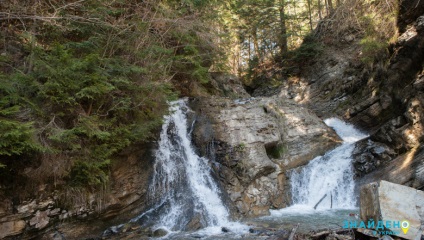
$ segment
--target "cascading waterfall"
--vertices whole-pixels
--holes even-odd
[[[225,226],[231,228],[237,224],[229,221],[229,213],[220,196],[220,191],[211,174],[207,159],[197,155],[191,143],[190,132],[187,128],[188,126],[186,115],[189,110],[185,100],[179,100],[171,103],[170,110],[170,115],[165,117],[157,150],[155,155],[154,174],[152,183],[149,190],[151,201],[158,203],[150,210],[144,213],[134,220],[142,222],[151,222],[155,228],[165,228],[171,231],[187,230],[187,226],[191,225],[194,221],[202,227],[214,227],[220,231],[220,226]]]
[[[318,209],[343,208],[354,208],[356,204],[354,193],[354,185],[352,163],[352,152],[356,142],[368,136],[362,133],[350,125],[336,118],[331,118],[324,121],[327,125],[333,128],[343,141],[342,145],[327,153],[314,159],[306,166],[300,169],[293,170],[290,175],[290,179],[291,183],[293,204],[297,206],[301,205],[310,208],[314,207],[322,198],[322,202],[317,207]]]

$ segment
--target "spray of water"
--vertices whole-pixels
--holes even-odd
[[[155,155],[154,173],[152,182],[149,191],[151,201],[158,203],[152,209],[138,217],[136,221],[145,221],[149,220],[154,223],[154,227],[167,229],[171,231],[176,231],[187,230],[187,226],[196,222],[206,229],[204,232],[220,232],[223,226],[234,231],[245,231],[244,226],[229,221],[229,213],[220,197],[221,193],[211,174],[207,159],[197,155],[191,143],[190,132],[187,128],[194,125],[187,123],[186,113],[190,110],[186,104],[186,100],[179,100],[171,103],[170,108],[171,114],[165,118],[161,133],[157,151]]]
[[[285,210],[272,211],[272,214],[277,215],[285,214],[291,212],[290,209],[294,210],[298,213],[302,211],[309,213],[322,198],[322,200],[316,209],[347,209],[356,207],[356,200],[354,196],[354,185],[352,163],[352,152],[356,142],[368,136],[352,126],[336,118],[325,119],[326,124],[334,129],[343,141],[342,144],[333,150],[328,152],[323,156],[316,157],[307,165],[299,169],[292,170],[290,174],[291,188],[293,202],[293,206]]]

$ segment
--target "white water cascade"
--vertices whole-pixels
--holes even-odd
[[[190,110],[186,104],[185,100],[179,100],[171,103],[170,110],[170,115],[165,117],[157,150],[155,154],[154,175],[149,190],[151,201],[157,203],[152,209],[144,213],[133,221],[147,222],[150,221],[154,228],[164,228],[170,231],[183,231],[193,224],[200,224],[201,227],[205,227],[210,231],[221,231],[222,225],[235,232],[240,226],[236,223],[229,221],[229,213],[222,200],[220,191],[211,174],[207,159],[197,155],[191,143],[190,131],[188,129],[189,125],[187,121],[186,114]]]
[[[354,186],[352,163],[352,152],[356,142],[368,136],[359,131],[352,126],[336,118],[325,119],[326,124],[334,129],[343,141],[342,145],[327,153],[323,156],[316,157],[306,166],[300,169],[292,171],[290,175],[291,186],[292,188],[293,207],[298,209],[304,207],[308,209],[312,208],[322,199],[316,209],[328,209],[332,208],[339,209],[345,209],[354,208],[356,204],[356,200],[354,196]]]

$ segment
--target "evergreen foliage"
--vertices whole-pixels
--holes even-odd
[[[8,14],[0,15],[3,35],[0,64],[3,73],[0,77],[0,132],[2,139],[0,146],[0,166],[1,170],[22,172],[21,165],[13,163],[10,159],[31,158],[35,165],[42,154],[42,159],[62,158],[55,160],[57,165],[72,162],[62,175],[69,185],[80,187],[96,187],[107,184],[110,166],[116,155],[129,147],[151,140],[161,125],[163,115],[167,113],[167,101],[177,98],[176,83],[169,80],[178,77],[202,83],[208,82],[208,70],[214,58],[212,41],[199,35],[205,31],[202,18],[193,18],[208,9],[209,1],[136,1],[126,0],[109,2],[97,0],[81,1],[28,1],[24,3],[11,1],[2,5]]]
[[[294,65],[300,66],[320,54],[326,42],[335,40],[347,34],[361,34],[362,60],[367,63],[373,62],[376,55],[387,47],[394,35],[397,5],[395,0],[362,1],[358,0],[342,1],[306,0],[233,0],[229,1],[187,0],[147,0],[143,1],[129,0],[106,1],[98,0],[73,1],[69,0],[27,1],[10,0],[1,2],[0,21],[1,32],[0,45],[0,137],[0,179],[3,171],[15,170],[20,173],[23,167],[15,162],[24,157],[37,168],[38,159],[56,159],[57,163],[71,162],[60,175],[64,177],[69,185],[96,187],[107,183],[109,167],[119,153],[153,138],[167,110],[167,101],[177,98],[178,90],[189,96],[189,87],[206,85],[209,80],[209,71],[232,71],[245,78],[245,84],[253,88],[276,82]]]

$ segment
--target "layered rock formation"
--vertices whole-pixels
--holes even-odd
[[[367,158],[364,163],[371,165],[379,165],[373,173],[371,169],[365,170],[356,168],[359,175],[370,173],[360,182],[363,183],[383,179],[420,189],[424,189],[424,160],[422,156],[422,145],[424,138],[423,126],[424,122],[424,102],[423,85],[424,79],[423,75],[424,51],[424,28],[422,24],[423,15],[416,20],[415,25],[410,25],[406,32],[401,35],[395,47],[397,51],[394,55],[387,70],[386,77],[379,85],[380,93],[361,102],[347,110],[347,119],[373,131],[367,145],[383,146],[379,152],[370,156],[365,145],[361,144],[357,146],[356,152],[361,152],[356,160]],[[371,101],[373,104],[365,104]]]
[[[309,160],[335,147],[341,141],[333,130],[325,125],[317,116],[307,109],[297,106],[292,100],[277,98],[251,98],[235,100],[215,97],[216,98],[201,98],[192,102],[193,108],[197,114],[193,134],[193,138],[201,153],[213,161],[215,171],[228,193],[231,200],[242,215],[255,216],[268,214],[269,208],[281,208],[287,206],[291,200],[286,171],[307,164]]]
[[[48,192],[40,192],[38,197],[14,204],[12,200],[3,195],[0,205],[0,238],[10,237],[19,235],[24,239],[29,239],[41,235],[46,239],[54,239],[64,237],[68,239],[80,239],[80,237],[97,237],[105,229],[111,225],[122,223],[139,214],[147,206],[146,195],[152,163],[147,151],[138,151],[119,157],[120,161],[116,161],[111,170],[110,188],[91,192],[81,189],[74,189],[70,188],[62,191]]]
[[[359,32],[356,36],[350,33],[345,36],[341,36],[345,41],[326,45],[326,49],[314,63],[304,68],[298,78],[285,82],[280,92],[280,96],[291,98],[297,102],[311,109],[320,117],[339,116],[358,127],[370,133],[370,138],[366,139],[356,145],[354,165],[359,184],[363,184],[382,179],[424,190],[424,160],[422,156],[424,136],[424,90],[424,2],[409,0],[402,0],[398,21],[400,34],[396,42],[389,47],[388,56],[377,58],[373,63],[368,65],[362,62],[360,58],[362,50],[360,42],[362,37]]]

